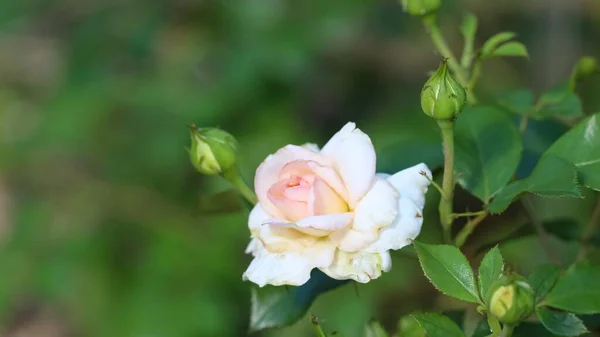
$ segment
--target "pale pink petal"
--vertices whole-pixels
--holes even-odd
[[[348,205],[328,184],[319,178],[315,178],[313,183],[309,200],[313,204],[309,204],[309,212],[315,215],[334,214],[348,212]]]
[[[338,173],[332,166],[328,166],[322,165],[314,161],[307,161],[307,164],[317,177],[324,181],[339,195],[348,203],[348,192],[344,183],[342,179]]]
[[[348,203],[352,209],[369,189],[375,173],[376,155],[373,146],[369,137],[361,131],[355,127],[355,123],[347,123],[340,131],[336,133],[322,149],[321,154],[333,160],[335,168],[341,177],[348,192]]]
[[[361,283],[366,283],[373,279],[380,277],[383,271],[389,271],[391,267],[391,258],[388,252],[376,253],[359,252],[353,253],[349,253],[337,250],[332,264],[325,268],[320,268],[323,272],[332,278],[340,280],[351,279]]]
[[[290,162],[297,160],[309,160],[317,162],[323,165],[328,165],[329,161],[317,152],[308,149],[300,146],[289,145],[282,148],[275,153],[267,157],[263,163],[257,169],[254,182],[255,190],[259,202],[266,211],[277,218],[283,218],[282,212],[278,210],[268,197],[267,192],[275,183],[279,181],[279,174],[283,167]]]
[[[308,161],[302,160],[296,160],[286,164],[281,170],[279,174],[279,180],[289,179],[293,177],[299,177],[305,180],[310,183],[312,183],[314,179],[314,173],[308,164]]]
[[[259,228],[263,224],[268,221],[268,220],[273,218],[273,216],[269,214],[264,210],[260,204],[256,204],[252,210],[249,215],[249,219],[248,224],[250,231],[253,232]]]
[[[317,237],[321,237],[329,235],[333,232],[341,230],[349,225],[352,221],[353,217],[353,213],[342,213],[340,214],[334,214],[314,216],[310,216],[302,219],[294,223],[292,222],[282,222],[271,224],[271,226],[290,228],[309,235]]]
[[[287,196],[286,193],[290,185],[295,185],[296,183],[292,181],[294,179],[288,179],[286,180],[278,181],[268,190],[267,195],[269,200],[277,209],[281,217],[286,220],[292,221],[296,221],[309,215],[307,202],[295,200]],[[308,201],[308,196],[311,190],[307,187],[303,189]]]

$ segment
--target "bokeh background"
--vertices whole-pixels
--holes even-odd
[[[393,157],[394,148],[420,142],[439,143],[436,126],[419,111],[419,92],[428,74],[440,60],[418,19],[405,15],[396,1],[191,0],[123,0],[89,1],[0,0],[0,335],[14,337],[110,336],[121,337],[158,337],[245,336],[249,321],[250,285],[240,279],[250,259],[243,252],[249,236],[246,224],[247,210],[222,179],[198,175],[187,160],[188,125],[218,126],[233,133],[241,143],[240,159],[244,175],[249,181],[261,160],[284,144],[311,142],[322,144],[349,119],[370,135],[378,151],[381,170],[399,170],[412,159]],[[443,30],[457,54],[462,43],[457,27],[464,11],[471,11],[479,17],[478,45],[498,31],[514,30],[529,48],[531,59],[499,59],[485,63],[480,89],[485,94],[526,87],[540,93],[565,79],[580,55],[600,55],[600,3],[596,0],[445,0],[440,20]],[[326,330],[338,330],[348,337],[361,336],[364,323],[374,316],[392,331],[400,316],[414,310],[445,305],[425,280],[416,262],[396,253],[392,272],[367,285],[347,285],[321,296],[310,310],[319,316]],[[523,237],[502,247],[513,268],[526,270],[544,258],[534,238]],[[537,201],[545,218],[569,215],[578,223],[585,222],[590,206],[587,200]],[[586,112],[600,111],[599,81],[587,81],[580,88]],[[255,334],[259,336],[310,336],[310,324],[304,319],[291,328]],[[435,216],[426,218],[422,239],[433,242],[440,239]],[[491,219],[472,240],[487,240],[486,229],[501,225]],[[574,248],[557,241],[557,255],[571,257]],[[473,200],[459,195],[459,205],[470,205]],[[513,223],[524,222],[516,210]],[[471,257],[477,259],[477,247],[471,246]]]

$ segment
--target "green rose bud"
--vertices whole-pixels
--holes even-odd
[[[489,312],[501,322],[508,324],[515,324],[530,316],[534,309],[535,299],[533,290],[525,278],[519,275],[510,275],[508,276],[503,276],[492,285],[488,294],[488,298]]]
[[[408,13],[415,16],[422,16],[430,13],[437,10],[441,4],[441,0],[403,0],[401,1],[403,8],[403,10]]]
[[[215,128],[198,128],[194,125],[190,125],[191,143],[191,147],[189,151],[190,159],[195,168],[202,174],[211,175],[221,174],[234,166],[236,161],[236,152],[238,144],[235,138],[230,134],[222,130]]]
[[[425,114],[438,120],[453,120],[457,118],[466,103],[467,97],[465,89],[453,77],[448,69],[447,62],[443,61],[437,70],[425,84],[421,92],[421,107]]]
[[[599,67],[597,59],[587,56],[583,56],[578,62],[575,68],[575,75],[576,79],[581,79],[596,73],[600,72],[600,67]]]

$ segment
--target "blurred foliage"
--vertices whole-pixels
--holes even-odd
[[[439,141],[436,127],[419,110],[419,92],[427,74],[440,61],[418,23],[403,14],[396,1],[308,1],[274,0],[152,1],[132,0],[78,1],[0,0],[0,276],[0,335],[5,336],[185,336],[244,336],[248,331],[251,287],[240,278],[250,258],[243,254],[249,235],[244,210],[223,181],[199,176],[187,160],[188,125],[219,126],[235,135],[241,143],[243,172],[248,179],[262,159],[286,143],[323,142],[347,120],[355,120],[386,155],[380,166],[390,173],[411,163],[409,143],[417,141],[433,144]],[[501,28],[515,31],[529,48],[531,63],[520,60],[492,60],[483,67],[482,91],[493,92],[532,86],[541,93],[565,78],[581,51],[598,55],[599,5],[593,0],[577,2],[469,1],[444,1],[449,14],[442,26],[457,28],[464,8],[474,12],[480,19],[479,43]],[[399,253],[394,256],[394,269],[376,282],[363,285],[346,285],[320,297],[311,308],[328,331],[339,330],[345,337],[362,336],[365,323],[375,316],[391,331],[403,314],[428,307],[456,307],[450,299],[441,298],[424,277],[417,263]],[[567,217],[580,226],[588,220],[594,198],[566,200],[533,200],[543,220]],[[534,238],[524,236],[500,246],[510,268],[528,271],[546,258]],[[515,223],[498,223],[493,217],[481,224],[464,248],[476,259],[482,246],[493,244],[485,235],[493,226],[525,226],[527,221],[518,209],[508,210]],[[439,223],[434,215],[437,195],[431,192],[421,241],[440,242]],[[584,112],[600,110],[599,83],[590,81],[580,85]],[[260,336],[306,336],[312,327],[305,319],[288,329],[264,333]],[[566,262],[577,251],[557,238],[552,243]],[[239,212],[223,215],[210,196],[216,193]],[[459,192],[457,205],[477,209],[478,201]],[[551,11],[568,7],[570,15],[558,21]],[[422,159],[439,163],[439,153],[434,149]],[[449,32],[452,41],[459,42],[459,32]],[[400,158],[391,157],[397,147]]]

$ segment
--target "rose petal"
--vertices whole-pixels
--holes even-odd
[[[271,226],[289,228],[291,228],[306,234],[317,237],[321,237],[329,235],[333,232],[338,231],[349,225],[352,221],[354,213],[342,213],[340,214],[333,214],[314,216],[306,217],[294,223],[290,222],[282,222],[271,224]]]
[[[310,214],[316,215],[333,214],[348,212],[348,205],[328,184],[319,178],[315,178],[312,188],[308,206]]]
[[[325,182],[341,197],[347,202],[349,200],[348,196],[348,192],[344,183],[342,179],[338,173],[333,167],[321,165],[314,161],[307,161],[306,163],[314,173],[318,177]]]
[[[347,252],[355,252],[363,249],[376,242],[378,238],[378,234],[377,230],[369,231],[358,231],[351,228],[353,227],[349,227],[342,230],[334,232],[330,236],[331,242],[341,250]]]
[[[243,280],[249,280],[262,287],[268,284],[277,286],[282,285],[289,285],[298,286],[307,282],[310,277],[310,273],[313,268],[326,267],[330,265],[334,258],[335,249],[330,246],[322,244],[317,244],[301,252],[288,252],[280,254],[274,254],[264,250],[259,253],[253,260],[243,275]]]
[[[273,218],[273,217],[264,210],[260,204],[256,204],[252,210],[249,215],[249,219],[248,224],[251,233],[253,233],[263,225],[264,223]]]
[[[370,139],[367,135],[355,127],[355,123],[347,123],[340,131],[336,133],[322,149],[321,154],[333,160],[334,166],[340,175],[348,192],[348,203],[352,209],[369,189],[373,178],[375,174],[376,154]]]
[[[263,163],[257,169],[254,182],[255,191],[259,202],[266,211],[277,218],[283,218],[283,214],[277,208],[269,199],[267,194],[269,189],[278,181],[280,172],[285,165],[296,160],[309,160],[317,162],[322,165],[329,165],[329,160],[322,156],[316,152],[300,146],[289,145],[282,148],[275,153],[267,157]]]
[[[407,197],[413,200],[418,207],[422,209],[425,202],[425,196],[432,177],[431,171],[429,169],[426,164],[422,163],[401,171],[388,178],[388,180],[396,189],[402,197]],[[424,173],[426,177],[421,174]]]
[[[390,183],[383,179],[379,178],[375,178],[372,187],[360,201],[356,207],[355,212],[355,216],[352,228],[359,231],[372,231],[387,226],[393,222],[398,213],[398,192]]]
[[[295,179],[287,179],[276,182],[268,191],[267,194],[269,200],[277,209],[283,219],[291,221],[296,221],[309,215],[308,212],[308,203],[303,201],[293,200],[296,198],[290,198],[291,195],[285,195],[290,185],[295,185]],[[307,200],[310,193],[309,187],[303,187]],[[302,194],[301,190],[298,194]]]
[[[408,245],[419,235],[423,221],[422,213],[422,209],[416,205],[412,199],[401,197],[399,201],[399,213],[393,223],[379,231],[378,239],[365,250],[368,252],[383,252],[391,249],[396,250]]]
[[[391,258],[388,252],[376,253],[359,252],[353,253],[349,253],[337,250],[335,258],[330,266],[326,268],[320,268],[323,272],[332,278],[340,280],[351,279],[361,283],[366,283],[381,276],[382,272],[391,270]]]

